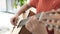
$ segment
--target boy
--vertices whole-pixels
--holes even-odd
[[[37,12],[37,13],[41,13],[41,11],[45,11],[44,12],[54,9],[56,9],[60,8],[60,0],[30,0],[30,3],[23,5],[19,11],[17,13],[11,20],[11,23],[14,25],[16,25],[17,17],[22,13],[31,7],[32,7],[36,8]],[[32,17],[29,19],[27,24],[25,25],[26,27],[31,33],[36,34],[54,34],[54,33],[53,29],[52,31],[49,31],[46,29],[47,28],[43,26],[45,25],[41,25],[37,19],[37,18],[33,16],[34,17]]]

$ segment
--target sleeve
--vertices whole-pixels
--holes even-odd
[[[37,5],[39,0],[30,0],[30,4],[32,7],[36,7],[36,5]]]

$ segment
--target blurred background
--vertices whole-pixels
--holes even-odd
[[[20,8],[22,6],[25,4],[30,2],[30,0],[0,0],[0,34],[9,34],[10,30],[12,30],[13,26],[12,24],[11,26],[10,19],[10,18],[14,16],[15,14]],[[36,9],[32,7],[33,8],[28,9],[34,11],[35,13]]]

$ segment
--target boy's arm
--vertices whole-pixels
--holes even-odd
[[[16,14],[16,16],[18,16],[22,13],[24,12],[31,7],[30,4],[26,4],[22,6]]]
[[[23,5],[15,15],[15,16],[10,19],[12,20],[10,20],[12,25],[16,26],[17,20],[19,15],[24,12],[31,7],[30,4],[27,4]]]

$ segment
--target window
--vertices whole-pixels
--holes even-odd
[[[0,0],[0,11],[6,11],[6,0]]]
[[[0,12],[5,12],[12,13],[16,13],[18,10],[20,6],[18,4],[18,8],[17,9],[13,7],[14,5],[15,0],[0,0]]]
[[[13,6],[12,8],[13,5],[13,1],[15,0],[0,0],[0,12],[5,12],[10,13],[14,13],[16,11],[13,11]]]

